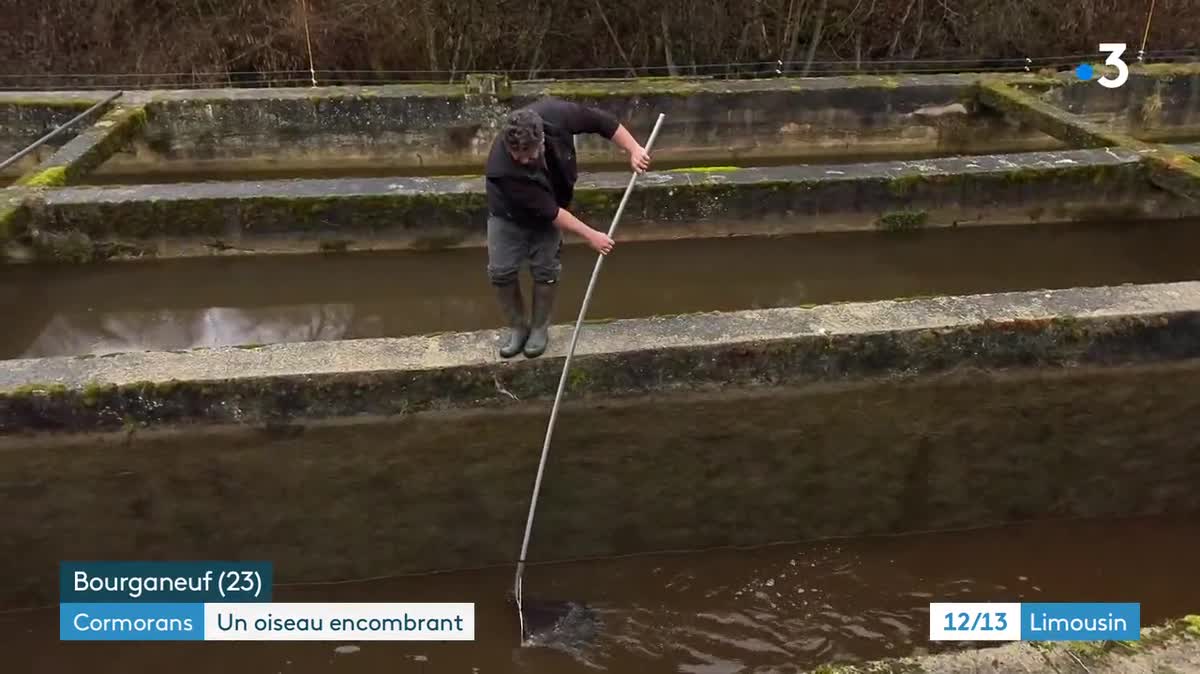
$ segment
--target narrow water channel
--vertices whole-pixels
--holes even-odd
[[[398,336],[499,327],[501,319],[485,274],[486,253],[482,248],[428,252],[366,252],[300,256],[204,258],[56,267],[7,265],[0,268],[0,307],[7,325],[0,337],[0,358],[16,358],[268,343]],[[1163,223],[939,229],[900,234],[846,233],[622,243],[609,258],[588,315],[594,320],[706,311],[721,311],[919,296],[1178,281],[1200,279],[1200,220]],[[564,275],[554,321],[567,323],[576,315],[596,256],[581,245],[564,246]]]
[[[754,549],[639,557],[533,567],[528,571],[526,596],[586,601],[600,617],[592,637],[558,641],[548,647],[518,648],[516,617],[503,596],[512,576],[509,568],[330,585],[277,588],[276,601],[343,602],[476,602],[476,641],[456,644],[379,642],[189,644],[59,643],[56,609],[0,614],[0,650],[6,671],[26,673],[85,671],[98,673],[171,672],[175,674],[360,672],[366,674],[653,672],[708,674],[806,671],[822,664],[929,653],[927,604],[934,601],[1140,601],[1144,625],[1200,610],[1200,584],[1195,582],[1195,560],[1200,557],[1200,519],[1139,518],[1126,520],[1045,522],[963,532],[845,540]]]

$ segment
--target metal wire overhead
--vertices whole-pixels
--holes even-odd
[[[322,85],[375,85],[409,83],[449,83],[462,81],[466,73],[447,70],[324,70],[311,65],[309,69],[244,72],[95,73],[0,74],[0,90],[42,90],[181,89],[227,87],[291,87],[312,86],[317,80]],[[959,72],[1035,72],[1046,69],[1066,70],[1085,62],[1102,62],[1103,55],[1096,53],[1036,57],[847,61],[766,61],[711,63],[674,66],[682,76],[720,79],[795,76],[806,65],[811,76],[870,74],[929,74]],[[628,79],[629,65],[583,68],[545,68],[538,71],[538,77],[530,78],[527,70],[470,70],[474,73],[505,74],[513,81],[545,81],[551,79]],[[1140,56],[1143,63],[1200,62],[1200,49],[1147,51]],[[638,77],[660,77],[669,75],[668,65],[631,68]]]

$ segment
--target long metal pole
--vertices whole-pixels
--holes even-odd
[[[575,326],[565,360],[550,417],[534,484],[528,516],[514,582],[514,596],[519,616],[522,644],[525,640],[525,633],[522,606],[522,580],[535,512],[553,433],[569,370],[580,332],[605,256],[598,255]],[[619,222],[633,189],[639,174],[633,172],[621,201],[611,223],[608,233],[609,238],[614,237]],[[660,114],[645,147],[646,151],[650,152],[666,115]]]
[[[101,107],[110,103],[117,98],[123,95],[124,91],[119,91],[106,99],[97,103],[78,115],[37,140],[32,144],[6,160],[0,164],[0,170],[2,170],[31,152],[56,136],[63,131],[72,126],[92,113]]]

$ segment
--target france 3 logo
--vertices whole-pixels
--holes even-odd
[[[1102,53],[1110,53],[1103,65],[1115,67],[1118,74],[1114,79],[1106,75],[1095,80],[1101,85],[1110,89],[1115,89],[1124,85],[1130,75],[1128,66],[1121,57],[1128,47],[1125,43],[1101,43],[1098,50]],[[1093,79],[1095,74],[1093,66],[1087,62],[1076,67],[1075,72],[1078,79],[1084,81],[1089,81]]]

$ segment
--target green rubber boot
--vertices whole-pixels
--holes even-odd
[[[531,324],[531,330],[523,348],[525,356],[531,358],[541,355],[545,350],[548,344],[548,329],[557,291],[557,284],[534,283]]]
[[[509,328],[509,332],[499,351],[501,358],[510,358],[520,353],[525,345],[530,332],[525,319],[525,313],[523,300],[519,283],[515,281],[509,285],[497,286],[497,296]]]

